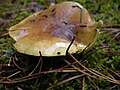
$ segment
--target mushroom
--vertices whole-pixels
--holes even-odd
[[[68,47],[72,41],[75,36],[75,39],[69,49],[69,52],[73,54],[82,52],[85,48],[87,50],[91,47],[92,47],[97,38],[99,31],[99,30],[102,25],[103,24],[101,20],[99,22],[95,22],[93,18],[91,18],[88,12],[83,6],[78,3],[74,2],[63,2],[61,3],[60,3],[50,7],[47,9],[43,11],[38,12],[32,15],[31,15],[16,25],[11,27],[9,30],[10,37],[11,36],[16,42],[14,45],[15,48],[18,52],[26,54],[35,56],[39,56],[40,55],[39,52],[41,52],[42,56],[64,56]]]

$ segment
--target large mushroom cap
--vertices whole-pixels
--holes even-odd
[[[71,46],[69,50],[70,53],[79,53],[83,51],[88,45],[92,47],[93,43],[96,39],[98,31],[102,24],[102,22],[95,22],[94,19],[91,18],[88,12],[84,7],[79,4],[75,2],[64,2],[59,4],[54,5],[43,11],[38,12],[32,15],[21,21],[21,22],[14,26],[9,29],[9,33],[10,35],[16,42],[14,45],[14,46],[18,52],[31,55],[37,56],[41,55],[38,53],[41,52],[42,54],[42,56],[54,56],[65,55],[66,51],[74,36],[76,37],[75,40]]]

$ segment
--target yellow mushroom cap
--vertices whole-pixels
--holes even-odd
[[[95,22],[94,19],[91,18],[87,10],[82,6],[78,3],[74,2],[65,2],[58,4],[54,5],[43,11],[38,12],[32,15],[21,21],[21,22],[14,26],[9,29],[9,33],[10,35],[16,42],[14,45],[14,46],[18,52],[30,55],[38,56],[40,55],[39,52],[43,53],[42,54],[42,56],[64,56],[69,45],[73,39],[74,35],[76,37],[75,40],[71,46],[69,50],[70,53],[79,53],[83,51],[90,43],[92,46],[97,37],[98,29],[101,27],[100,24],[102,25],[102,22]]]

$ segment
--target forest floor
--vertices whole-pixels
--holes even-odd
[[[9,36],[8,31],[10,27],[18,23],[25,18],[34,13],[44,9],[47,8],[48,3],[47,0],[0,0],[0,90],[44,90],[48,89],[55,90],[106,90],[120,90],[120,5],[119,0],[82,0],[67,0],[70,1],[74,1],[78,2],[86,8],[95,19],[96,21],[101,20],[105,23],[104,24],[100,31],[100,35],[98,40],[97,40],[93,49],[83,56],[80,59],[71,55],[70,56],[73,60],[72,64],[69,62],[60,57],[50,58],[45,58],[37,57],[29,56],[18,53],[14,48],[13,45],[16,42]],[[58,4],[59,3],[64,1],[66,0],[56,0]]]

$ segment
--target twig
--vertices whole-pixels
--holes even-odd
[[[83,61],[80,63],[84,63],[85,62],[84,59],[91,54],[97,51],[98,50],[108,48],[114,48],[114,46],[99,46],[101,47],[96,47],[94,50],[90,51],[84,55],[81,61]]]
[[[116,76],[120,77],[120,75],[107,67],[102,64],[101,65],[101,66],[106,68],[107,69],[111,72],[115,74]]]
[[[50,90],[50,89],[61,85],[65,83],[74,79],[80,78],[81,77],[85,75],[86,74],[82,74],[80,75],[74,76],[62,81],[46,89],[49,90]]]
[[[98,78],[88,73],[83,70],[82,70],[74,65],[71,65],[73,68],[78,70],[78,72],[80,72],[86,75],[97,79]],[[71,63],[65,60],[66,63],[69,64]]]
[[[19,67],[16,63],[14,59],[13,60],[12,59],[13,63],[20,71],[23,70],[23,69]]]
[[[71,65],[76,63],[72,63],[72,64],[67,65],[61,68],[48,71],[46,71],[38,73],[32,74],[29,76],[28,75],[23,77],[14,79],[11,81],[4,81],[0,80],[0,83],[4,83],[8,84],[17,83],[24,82],[25,81],[34,79],[46,74],[50,73],[61,72],[77,72],[77,70],[73,70],[69,69],[70,70],[64,70],[65,68],[70,66]],[[4,78],[4,80],[5,80],[5,79]]]
[[[7,79],[12,77],[21,72],[22,71],[19,71],[7,77]]]
[[[83,65],[75,58],[69,53],[69,54],[73,59],[74,61],[75,59],[75,63],[76,61],[79,65],[92,74],[98,77],[105,78],[103,77],[102,77],[97,74],[93,72],[89,69],[87,68]]]
[[[5,77],[4,78],[0,80],[0,83],[5,82],[2,80],[8,79],[12,77],[21,72],[22,71],[17,71],[19,72],[16,72],[9,76]]]
[[[82,90],[85,90],[85,77],[83,77],[82,84]]]
[[[92,87],[96,89],[94,90],[101,90],[99,88],[92,79],[88,76],[87,77],[90,82],[91,86],[94,86]],[[94,84],[91,84],[92,83]]]
[[[62,68],[58,69],[47,71],[41,73],[49,73],[62,72],[68,72],[66,73],[71,72],[78,72],[78,70],[77,69],[69,68],[71,69],[67,68],[61,69]]]
[[[5,33],[5,34],[0,35],[0,37],[4,37],[9,35],[9,33]],[[3,43],[3,45],[4,45],[4,44]]]
[[[12,67],[15,65],[11,64],[10,66],[7,65],[9,64],[0,64],[0,66],[4,66]]]
[[[40,54],[40,59],[39,60],[41,61],[39,70],[39,74],[41,72],[43,63],[43,60],[41,52],[39,52]]]
[[[37,64],[34,69],[30,72],[28,76],[32,75],[36,69],[37,69],[41,62],[41,58],[42,56],[40,56],[40,58]],[[39,54],[41,55],[41,53]],[[41,69],[40,68],[40,70],[41,70]]]
[[[25,11],[31,11],[31,9],[29,8],[23,8],[18,10],[14,11],[16,10],[12,11],[14,10],[10,11],[4,12],[0,14],[1,15],[5,15],[3,16],[10,14],[8,15],[17,13],[18,14]]]
[[[119,34],[120,36],[120,32],[119,32],[116,34],[115,35],[111,40],[111,41],[115,39]]]
[[[109,25],[102,27],[105,28],[120,28],[120,24],[111,24],[113,25]]]
[[[11,70],[4,70],[4,73],[8,73],[8,74],[18,71],[18,69],[13,69]]]
[[[14,79],[11,81],[2,81],[6,79],[0,80],[0,83],[4,83],[9,84],[18,83],[30,80],[37,78],[41,76],[49,73],[62,72],[68,72],[68,71],[71,72],[71,68],[70,71],[68,70],[62,70],[60,69],[62,68],[58,69],[47,71],[42,72],[33,74],[29,76],[28,75],[23,77]],[[76,72],[78,70],[72,70],[72,72]]]
[[[105,33],[108,32],[106,33],[111,32],[116,33],[120,31],[120,29],[118,28],[104,28],[99,32],[101,33]]]
[[[0,83],[11,84],[18,83],[30,80],[37,78],[45,74],[37,73],[35,74],[33,74],[29,76],[28,75],[23,77],[14,79],[11,81],[6,81],[0,80]],[[6,78],[5,77],[5,79],[6,79]]]
[[[100,75],[95,72],[94,72],[87,68],[83,65],[76,59],[69,53],[69,54],[73,59],[73,61],[74,59],[76,63],[77,61],[79,65],[89,72],[95,76],[100,78],[104,80],[106,80],[113,83],[118,84],[120,85],[120,81],[119,80],[115,80],[109,77],[104,75],[104,77],[102,74]],[[90,74],[87,75],[92,76]],[[83,72],[83,71],[82,70],[82,72]],[[85,72],[84,73],[85,75]]]
[[[0,71],[0,74],[4,72],[5,72],[5,70],[1,70],[3,71]]]
[[[118,86],[116,85],[114,85],[114,86],[109,89],[112,90],[116,90],[114,88]]]
[[[73,36],[73,38],[66,51],[66,55],[67,59],[69,59],[68,56],[68,52],[75,39],[77,37]]]

